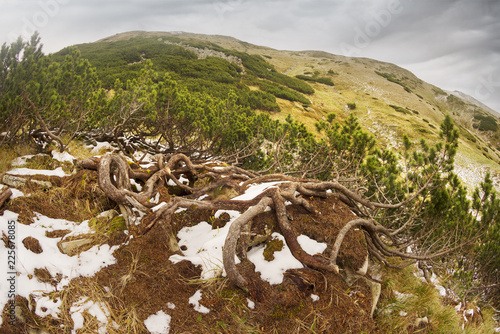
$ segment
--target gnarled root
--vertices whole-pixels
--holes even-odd
[[[386,264],[385,258],[395,256],[417,260],[423,260],[428,257],[404,253],[394,249],[398,244],[394,231],[379,224],[370,218],[370,211],[383,206],[372,202],[335,181],[325,182],[296,178],[279,174],[261,176],[234,166],[219,168],[213,168],[206,165],[194,164],[185,154],[175,154],[166,161],[164,156],[157,156],[157,165],[146,171],[137,168],[133,169],[124,158],[116,154],[107,153],[100,159],[92,158],[78,163],[80,167],[98,169],[99,183],[106,195],[118,204],[129,224],[136,209],[145,214],[141,227],[144,234],[158,222],[162,222],[165,227],[170,227],[171,218],[177,209],[195,207],[199,209],[218,210],[235,210],[243,212],[230,226],[223,250],[223,264],[229,280],[241,288],[249,288],[249,283],[239,272],[236,266],[236,254],[238,241],[243,232],[243,227],[269,206],[273,209],[280,229],[293,256],[308,267],[339,273],[337,258],[345,236],[351,229],[359,228],[364,231],[367,241],[368,251]],[[301,248],[288,217],[285,201],[301,206],[311,213],[317,212],[305,197],[316,197],[325,198],[331,196],[336,196],[350,205],[353,211],[366,218],[355,219],[346,224],[339,232],[333,245],[329,257],[316,254],[311,256]],[[252,184],[272,181],[279,183],[250,200],[225,200],[217,201],[195,199],[221,186],[233,188],[240,194]],[[150,199],[157,193],[158,187],[171,181],[182,189],[186,195],[172,198],[151,210],[155,204],[150,203]],[[189,174],[197,179],[210,178],[211,182],[207,185],[200,187],[194,187],[192,182],[188,185],[179,181],[181,175]],[[130,179],[141,180],[144,184],[143,191],[138,193],[131,190]]]

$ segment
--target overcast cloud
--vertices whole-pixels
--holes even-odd
[[[114,34],[134,30],[159,31],[182,31],[198,33],[228,35],[250,43],[288,50],[320,50],[343,55],[367,57],[396,64],[410,70],[422,79],[447,90],[459,90],[476,98],[500,112],[500,0],[266,0],[53,0],[0,0],[0,43],[11,42],[20,35],[28,38],[36,29],[40,32],[45,51],[51,53],[70,45],[95,41]]]

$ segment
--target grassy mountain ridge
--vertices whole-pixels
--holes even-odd
[[[177,56],[199,62],[196,66],[203,74],[184,73],[173,66],[165,65],[167,70],[177,72],[187,83],[191,89],[202,86],[206,89],[220,90],[222,95],[232,88],[248,96],[244,101],[254,101],[256,93],[260,91],[259,103],[251,105],[252,109],[271,111],[273,118],[283,120],[289,115],[302,122],[313,132],[315,122],[330,112],[343,119],[351,112],[385,145],[399,147],[399,139],[405,133],[416,143],[421,137],[431,142],[438,140],[439,125],[446,114],[450,114],[458,125],[461,135],[458,159],[462,164],[472,164],[489,170],[500,171],[500,132],[497,125],[500,119],[485,106],[457,94],[451,94],[435,86],[422,81],[411,72],[396,65],[367,58],[355,58],[332,54],[322,51],[285,51],[243,42],[231,37],[216,35],[204,35],[181,32],[152,32],[134,31],[111,36],[90,44],[77,46],[90,61],[96,56],[96,47],[100,46],[103,53],[119,46],[118,42],[133,41],[136,45],[127,65],[130,69],[139,68],[142,58],[162,57],[161,52],[154,56],[145,54],[136,43],[141,39],[154,39]],[[204,49],[243,59],[243,64],[221,59],[217,60],[210,56],[204,60],[192,51]],[[314,89],[314,93],[308,95],[308,89],[297,92],[296,76],[329,80],[333,82],[332,86],[309,80],[303,82]],[[265,69],[249,68],[250,60],[255,64],[264,65]],[[284,75],[295,81],[290,84],[283,81]],[[194,79],[208,79],[202,85]],[[267,72],[273,76],[263,77]],[[207,65],[202,61],[213,62]]]

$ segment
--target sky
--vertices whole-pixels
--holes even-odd
[[[35,30],[40,33],[45,53],[55,52],[69,45],[92,42],[118,33],[136,30],[153,31],[180,31],[231,36],[250,43],[282,50],[319,50],[341,55],[371,58],[396,64],[411,71],[421,79],[446,90],[458,90],[472,96],[500,113],[500,0],[119,0],[0,0],[0,43],[12,43],[19,35],[28,39]]]

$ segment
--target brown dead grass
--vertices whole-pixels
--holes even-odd
[[[41,189],[35,185],[29,185],[20,190],[31,195],[29,196],[19,197],[9,202],[4,208],[20,214],[19,221],[25,224],[31,224],[35,212],[52,218],[59,219],[65,219],[77,222],[93,218],[101,212],[112,208],[113,204],[111,202],[98,186],[97,176],[97,172],[88,170],[81,170],[75,174],[62,178],[37,176],[36,179],[41,179],[50,181],[55,186],[47,190]]]

